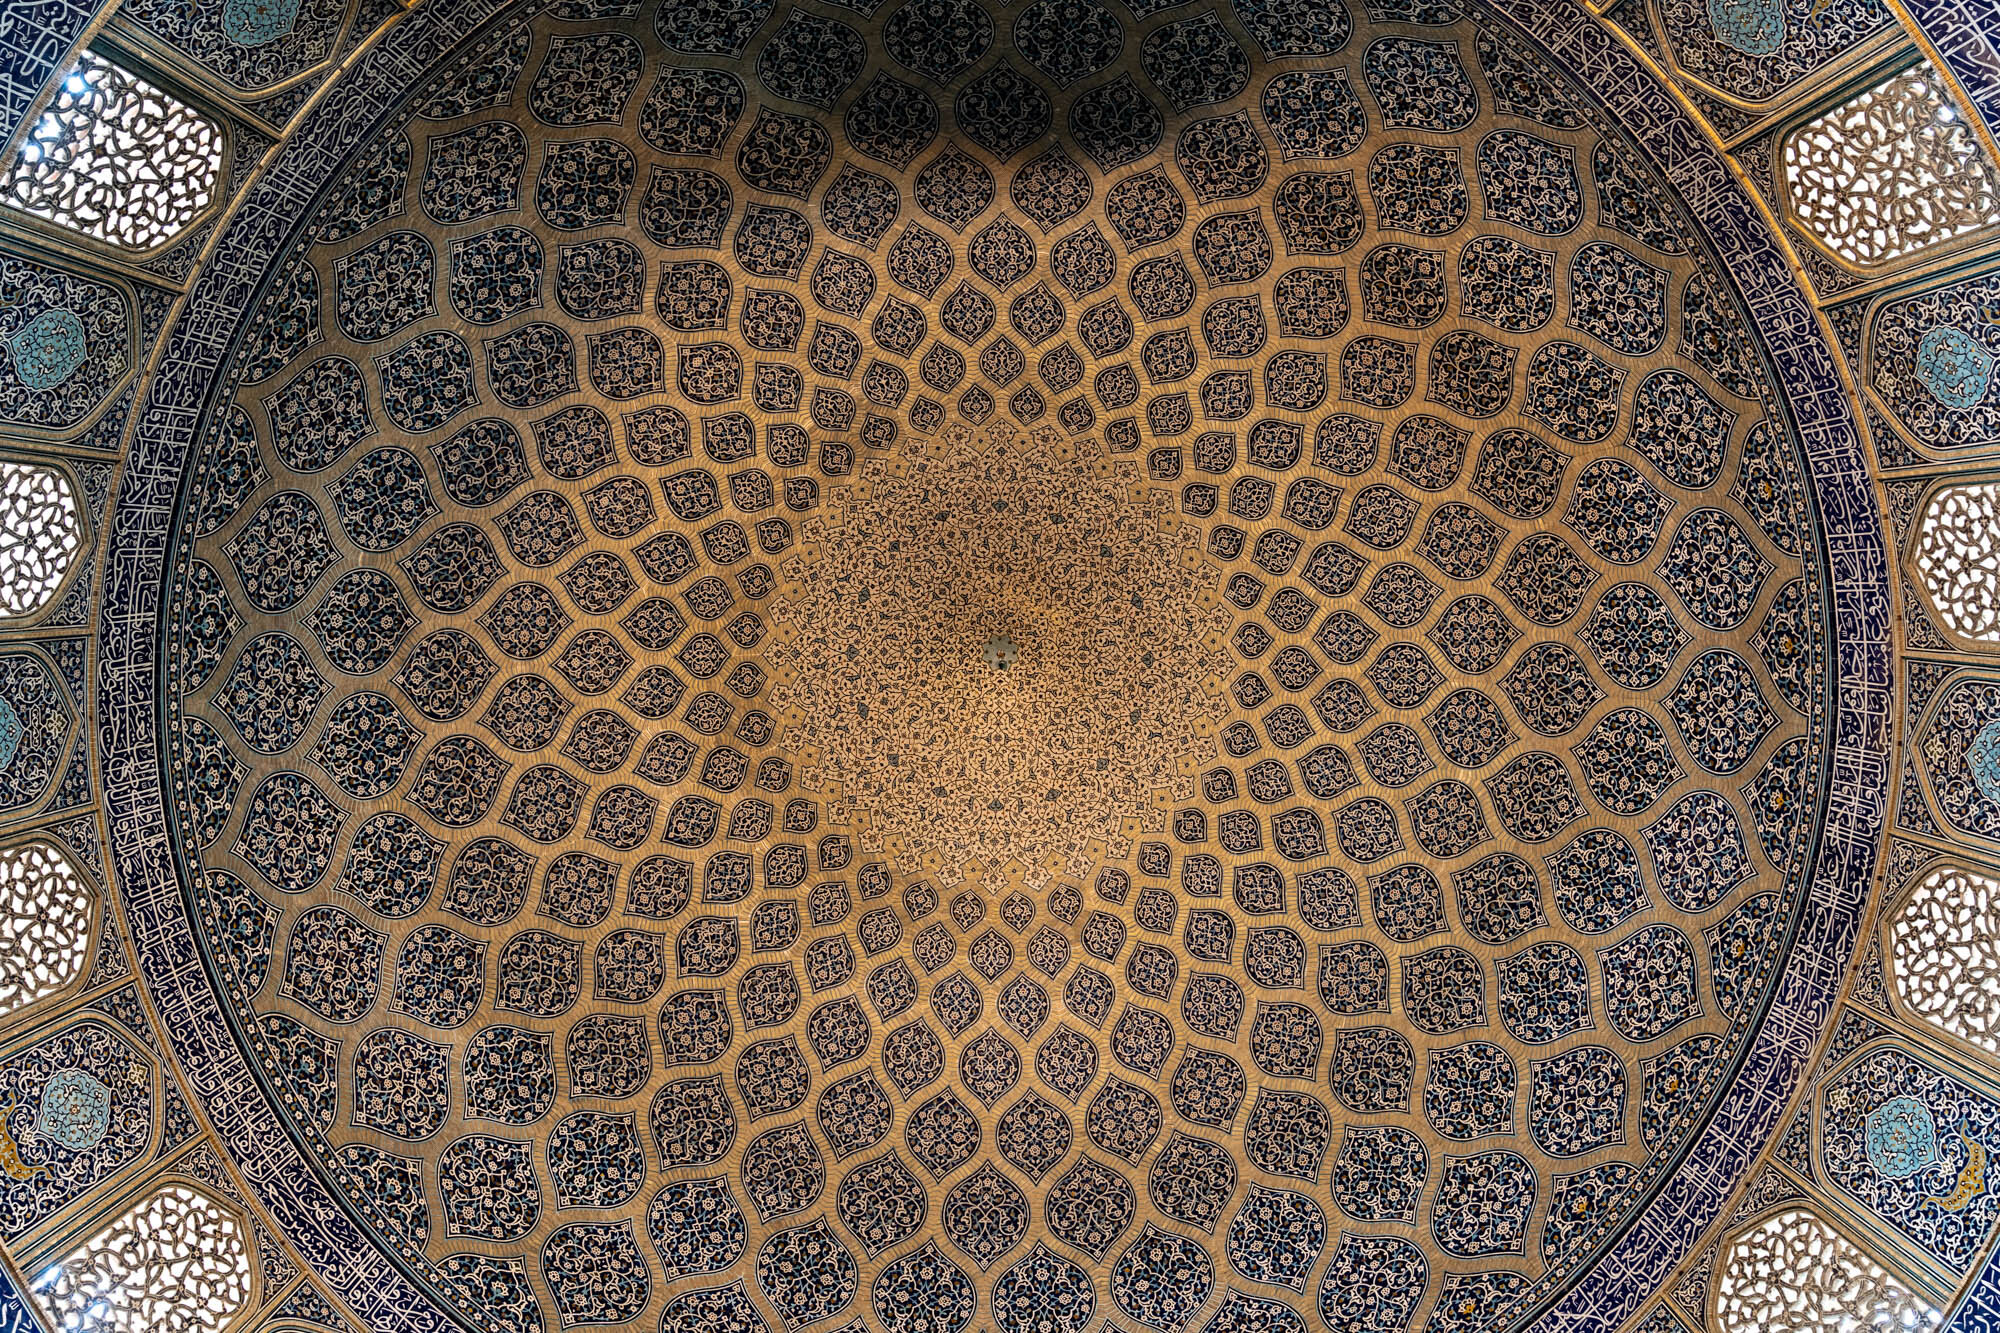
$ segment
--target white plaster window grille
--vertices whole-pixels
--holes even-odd
[[[1792,1209],[1761,1220],[1733,1242],[1722,1257],[1718,1280],[1715,1324],[1720,1333],[1850,1333],[1933,1330],[1942,1322],[1943,1314],[1809,1210]]]
[[[93,897],[91,889],[66,854],[52,844],[35,840],[0,851],[0,1015],[11,1013],[72,985],[82,974],[89,953]]]
[[[28,135],[0,186],[0,202],[95,239],[135,252],[153,249],[180,233],[206,209],[216,193],[222,167],[223,137],[219,125],[179,99],[105,58],[86,51]]]
[[[251,1286],[250,1257],[243,1229],[235,1214],[192,1185],[176,1182],[156,1190],[33,1279],[31,1288],[56,1329],[64,1333],[219,1333],[248,1302]]]
[[[2000,1054],[2000,880],[1959,867],[1943,867],[1925,875],[1897,912],[1889,927],[1893,982],[1899,1000],[1907,1010],[1964,1041]]]
[[[83,527],[76,498],[67,476],[57,469],[0,461],[0,617],[20,618],[41,611],[58,592],[82,545]]]
[[[1889,78],[1809,122],[1791,135],[1784,146],[1784,172],[1794,213],[1829,249],[1857,265],[1879,265],[2000,222],[2000,178],[1934,67],[1926,62]]]

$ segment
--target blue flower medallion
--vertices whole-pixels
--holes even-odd
[[[1935,1163],[1939,1157],[1935,1121],[1925,1104],[1911,1096],[1897,1096],[1886,1101],[1869,1114],[1866,1121],[1866,1152],[1871,1165],[1886,1178],[1900,1179],[1914,1175]]]
[[[1786,35],[1786,28],[1782,0],[1709,0],[1708,10],[1711,25],[1717,37],[1722,43],[1753,57],[1772,56],[1782,48]]]
[[[222,18],[224,32],[230,41],[245,47],[254,47],[268,44],[292,33],[300,8],[300,0],[225,0]]]
[[[1969,334],[1960,328],[1945,326],[1932,329],[1922,340],[1917,353],[1917,378],[1938,401],[1948,407],[1961,410],[1973,408],[1983,400],[1990,386],[1995,360],[1994,356]]]
[[[0,769],[5,769],[15,757],[24,733],[24,725],[16,709],[5,698],[0,698]]]
[[[67,309],[55,308],[42,312],[9,337],[8,344],[18,378],[31,389],[51,389],[60,385],[83,365],[88,354],[84,327],[77,315]]]
[[[111,1089],[99,1079],[79,1069],[65,1069],[55,1074],[44,1087],[36,1128],[41,1136],[75,1152],[84,1152],[94,1147],[105,1137],[110,1121]]]
[[[1987,722],[1972,739],[1966,748],[1965,761],[1975,787],[1985,799],[2000,805],[2000,717]]]

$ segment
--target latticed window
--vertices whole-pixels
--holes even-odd
[[[242,1225],[233,1213],[190,1184],[173,1183],[146,1197],[35,1278],[32,1288],[57,1329],[67,1333],[216,1333],[244,1307],[250,1295],[250,1261]]]
[[[1856,264],[1878,265],[2000,221],[2000,179],[1934,68],[1925,62],[1872,87],[1803,126],[1785,143],[1784,166],[1793,208],[1801,220],[1834,252]]]
[[[0,189],[0,198],[15,208],[102,241],[131,250],[150,250],[181,232],[207,207],[216,192],[222,164],[223,136],[216,123],[158,87],[102,57],[86,52],[23,144]]]
[[[67,988],[80,976],[89,951],[93,893],[68,857],[53,844],[35,841],[0,851],[0,1016]]]
[[[57,469],[0,461],[0,617],[24,617],[41,610],[54,597],[75,560],[82,541],[82,524],[73,490],[67,477]]]
[[[1980,642],[2000,643],[2000,484],[1948,486],[1931,497],[1920,526],[1916,562],[1926,590],[1941,619],[1951,631]]]
[[[1890,930],[1894,983],[1905,1008],[1959,1038],[2000,1054],[2000,879],[1962,868],[1948,867],[1933,871],[1920,882],[1893,919]]]
[[[1942,1323],[1942,1314],[1813,1213],[1797,1208],[1766,1218],[1739,1237],[1724,1254],[1718,1281],[1715,1324],[1721,1333],[1859,1333],[1863,1330],[1930,1330]]]

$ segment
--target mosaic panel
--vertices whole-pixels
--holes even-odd
[[[1878,309],[1870,323],[1871,366],[1868,385],[1900,426],[1922,445],[1943,450],[1990,447],[2000,436],[2000,391],[1993,386],[1995,358],[2000,352],[2000,335],[1988,313],[2000,302],[2000,280],[1989,276],[1972,278],[1888,302]]]
[[[2000,1208],[1987,1183],[1986,1164],[2000,1130],[2000,1103],[1899,1047],[1882,1047],[1866,1054],[1819,1089],[1818,1162],[1829,1180],[1852,1199],[1954,1272],[1963,1275],[1981,1253]]]
[[[1679,68],[1731,96],[1750,102],[1767,102],[1897,25],[1893,8],[1879,0],[1689,0],[1666,0],[1659,9],[1668,42]]]
[[[134,320],[129,296],[109,283],[21,257],[0,255],[0,287],[9,293],[7,309],[0,311],[0,342],[5,342],[7,365],[0,384],[0,419],[18,428],[62,432],[81,425],[124,386],[133,368]]]
[[[0,1162],[0,1236],[16,1239],[141,1158],[153,1141],[157,1113],[151,1061],[123,1035],[105,1022],[87,1018],[0,1061]]]
[[[193,7],[152,0],[142,0],[120,11],[154,37],[201,66],[236,92],[253,96],[272,89],[328,60],[342,34],[349,7],[345,0],[225,0],[222,4]]]

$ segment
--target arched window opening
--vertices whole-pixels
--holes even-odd
[[[1897,997],[1909,1012],[1974,1045],[2000,1054],[2000,879],[1949,865],[1935,870],[1923,878],[1898,910],[1889,927],[1892,970]]]
[[[207,208],[217,189],[222,165],[223,135],[215,122],[141,77],[102,57],[86,51],[24,142],[0,189],[0,199],[16,209],[126,250],[149,251],[179,234]]]
[[[251,1286],[250,1257],[242,1226],[235,1214],[193,1186],[176,1182],[156,1190],[32,1280],[34,1293],[60,1333],[219,1333],[246,1304]]]
[[[0,461],[0,617],[21,618],[41,611],[60,589],[82,546],[83,526],[74,491],[66,474],[54,468]]]
[[[90,887],[66,854],[52,843],[33,841],[0,851],[0,1017],[68,988],[81,976],[89,954],[93,896]]]
[[[1767,1217],[1737,1238],[1723,1256],[1717,1284],[1715,1324],[1720,1333],[1860,1333],[1864,1330],[1932,1330],[1941,1325],[1943,1314],[1812,1212],[1798,1208]]]
[[[1939,490],[1928,502],[1920,527],[1915,560],[1927,594],[1947,629],[1977,642],[2000,644],[2000,484],[1953,485]]]
[[[1879,265],[2000,222],[2000,178],[1934,67],[1924,62],[1877,84],[1802,126],[1785,142],[1784,167],[1793,211],[1831,251],[1858,265]]]

